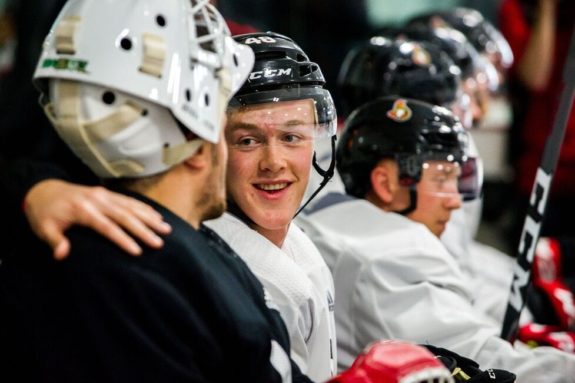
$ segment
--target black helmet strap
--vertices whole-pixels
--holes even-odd
[[[335,160],[336,140],[337,138],[335,134],[331,138],[331,161],[329,166],[327,170],[322,169],[318,163],[316,157],[316,152],[314,151],[313,159],[312,164],[314,168],[323,178],[323,179],[318,187],[314,192],[307,200],[298,210],[294,216],[294,218],[304,209],[327,184],[333,177],[335,170]]]
[[[397,213],[402,215],[406,215],[412,212],[416,209],[417,205],[417,196],[416,185],[415,183],[409,186],[409,193],[410,203],[407,208],[404,209],[396,212]]]
[[[421,179],[421,174],[423,163],[421,157],[411,154],[413,155],[397,155],[396,158],[400,171],[400,176],[401,184],[409,187],[409,199],[410,201],[408,207],[402,210],[395,212],[402,215],[407,215],[416,209],[417,205],[417,193],[416,189],[417,185]]]

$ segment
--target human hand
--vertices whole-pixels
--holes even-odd
[[[91,228],[113,242],[128,253],[135,256],[140,255],[142,250],[133,237],[137,238],[150,247],[159,248],[163,245],[163,240],[155,233],[164,234],[170,233],[171,227],[164,222],[161,215],[151,207],[144,203],[129,197],[108,190],[103,187],[89,187],[58,180],[44,180],[33,186],[27,194],[24,201],[24,212],[35,234],[50,245],[55,259],[62,260],[70,253],[70,242],[63,233],[73,225],[81,225]]]

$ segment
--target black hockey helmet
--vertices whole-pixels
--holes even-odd
[[[426,41],[438,47],[449,55],[449,56],[460,69],[462,78],[466,78],[474,75],[476,70],[482,66],[480,55],[463,34],[455,29],[446,24],[442,25],[434,25],[423,23],[411,23],[401,30],[400,34],[413,40],[420,41]]]
[[[513,63],[513,55],[510,46],[497,29],[482,17],[480,13],[474,10],[466,8],[459,8],[455,10],[445,11],[437,13],[430,13],[418,16],[410,20],[406,28],[418,30],[445,28],[453,29],[462,34],[475,52],[475,57],[473,61],[473,68],[482,76],[490,91],[497,92],[504,80],[504,71]],[[471,74],[470,70],[465,74]]]
[[[252,71],[247,80],[229,103],[228,111],[232,111],[236,108],[244,108],[254,105],[308,99],[312,100],[315,108],[315,131],[316,137],[327,137],[331,140],[332,158],[329,167],[324,170],[318,164],[314,152],[313,167],[324,178],[318,188],[302,206],[298,213],[314,198],[333,176],[335,169],[335,144],[337,124],[337,117],[334,103],[329,91],[323,88],[325,80],[318,64],[312,62],[304,51],[289,37],[273,32],[258,32],[234,36],[235,41],[250,46],[255,54],[255,61]]]
[[[384,97],[375,100],[355,110],[346,121],[344,130],[336,150],[337,167],[348,194],[362,199],[371,188],[370,175],[372,170],[381,159],[390,158],[396,160],[399,167],[399,178],[402,185],[411,187],[411,205],[400,213],[405,214],[414,210],[416,206],[415,186],[420,181],[424,163],[433,160],[454,162],[465,168],[469,158],[469,138],[460,122],[448,109],[417,100],[394,97]]]
[[[328,90],[323,88],[325,80],[318,64],[311,61],[303,50],[289,37],[273,32],[259,32],[234,36],[235,41],[250,46],[255,54],[255,62],[251,73],[246,81],[230,102],[231,107],[304,99],[310,98],[315,101],[318,123],[322,125],[329,136],[335,135],[337,120],[336,111],[331,95]]]
[[[366,43],[359,46],[349,52],[344,61],[339,75],[338,84],[341,90],[343,113],[347,115],[360,106],[379,97],[392,95],[418,99],[434,104],[445,106],[455,101],[459,87],[460,70],[445,52],[439,48],[427,42],[416,42],[404,39],[391,39],[380,36],[374,36]]]
[[[452,27],[461,32],[466,36],[469,41],[479,53],[484,53],[488,55],[497,55],[503,68],[509,68],[513,62],[513,53],[507,41],[493,24],[484,18],[480,12],[474,9],[462,7],[457,7],[452,9],[442,11],[435,13],[427,13],[414,18],[409,22],[414,23],[418,22],[433,23],[433,18],[440,18]]]

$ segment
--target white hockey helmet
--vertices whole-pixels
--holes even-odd
[[[192,136],[215,143],[219,139],[222,120],[228,100],[241,86],[253,66],[254,56],[250,48],[233,40],[223,18],[208,0],[70,0],[62,10],[46,39],[34,77],[43,94],[45,109],[60,135],[73,151],[101,177],[141,177],[161,172],[184,160],[198,148],[201,141],[185,138]]]

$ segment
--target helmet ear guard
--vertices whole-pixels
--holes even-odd
[[[417,184],[421,178],[423,162],[421,158],[415,155],[404,155],[400,154],[396,156],[396,160],[399,168],[399,180],[401,185],[406,186],[411,186]]]
[[[111,92],[99,86],[66,80],[53,80],[50,86],[51,99],[55,101],[44,104],[44,110],[58,133],[76,155],[80,158],[99,176],[105,178],[130,177],[141,177],[159,173],[193,155],[204,141],[200,139],[187,140],[185,133],[169,110],[150,102],[136,99],[122,92]],[[112,106],[101,100],[107,97],[114,98]]]

